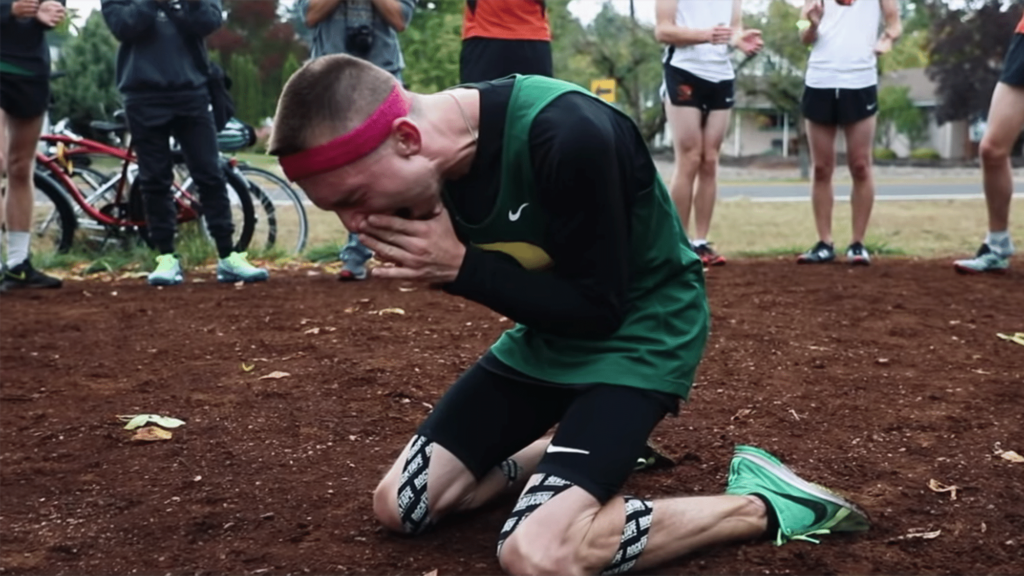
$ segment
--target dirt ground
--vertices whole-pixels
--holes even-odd
[[[371,494],[376,482],[443,391],[511,322],[474,304],[426,288],[379,282],[340,284],[331,275],[279,271],[268,284],[238,287],[207,281],[157,291],[139,280],[70,282],[60,291],[6,294],[0,297],[0,572],[7,574],[427,574],[487,574],[500,572],[494,553],[497,535],[513,503],[509,500],[443,524],[415,540],[385,533],[371,517]],[[995,333],[1024,332],[1024,273],[970,279],[956,276],[946,261],[888,260],[864,270],[835,266],[799,268],[786,261],[733,262],[708,274],[714,331],[689,405],[659,426],[653,438],[681,461],[674,469],[634,475],[626,490],[649,498],[722,491],[733,444],[751,443],[777,453],[800,474],[850,495],[871,514],[875,527],[864,535],[824,537],[820,545],[797,541],[778,548],[766,540],[708,550],[661,567],[656,574],[1020,574],[1024,569],[1024,466],[995,455],[1000,449],[1024,454],[1024,347],[998,338]],[[187,420],[168,442],[134,443],[114,415],[156,413]],[[932,480],[957,492],[930,490]],[[276,371],[290,374],[280,379],[263,378]]]

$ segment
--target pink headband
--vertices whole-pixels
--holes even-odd
[[[293,154],[281,157],[279,161],[286,176],[292,181],[297,181],[333,170],[351,163],[371,153],[389,137],[394,120],[407,116],[410,109],[410,102],[408,96],[399,84],[395,84],[394,88],[379,107],[357,128],[324,144]]]

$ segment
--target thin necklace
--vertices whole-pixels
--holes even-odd
[[[474,143],[478,143],[478,132],[474,130],[465,111],[458,98],[451,92],[444,92],[453,98],[459,110],[474,141]]]

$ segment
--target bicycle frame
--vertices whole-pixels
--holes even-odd
[[[50,156],[37,152],[37,165],[43,167],[53,175],[69,195],[75,204],[91,218],[106,226],[117,227],[145,226],[145,222],[128,220],[106,214],[92,205],[91,201],[109,192],[111,188],[116,187],[115,203],[128,203],[128,190],[124,187],[129,180],[129,169],[136,159],[130,149],[122,149],[84,138],[57,134],[45,134],[40,137],[43,142],[57,147],[57,154]],[[105,155],[121,161],[121,173],[102,184],[100,189],[87,198],[71,178],[74,156],[87,154],[92,155]],[[195,198],[175,183],[175,200],[178,205],[178,221],[183,222],[197,218],[198,214],[192,207]]]

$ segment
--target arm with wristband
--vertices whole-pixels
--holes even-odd
[[[818,30],[824,10],[824,6],[822,0],[806,0],[801,10],[801,16],[797,23],[797,27],[799,31],[801,42],[807,46],[816,42],[818,35]]]
[[[875,53],[879,55],[884,54],[890,51],[895,41],[899,38],[902,33],[902,27],[897,0],[879,0],[885,25],[883,31],[874,48]]]

